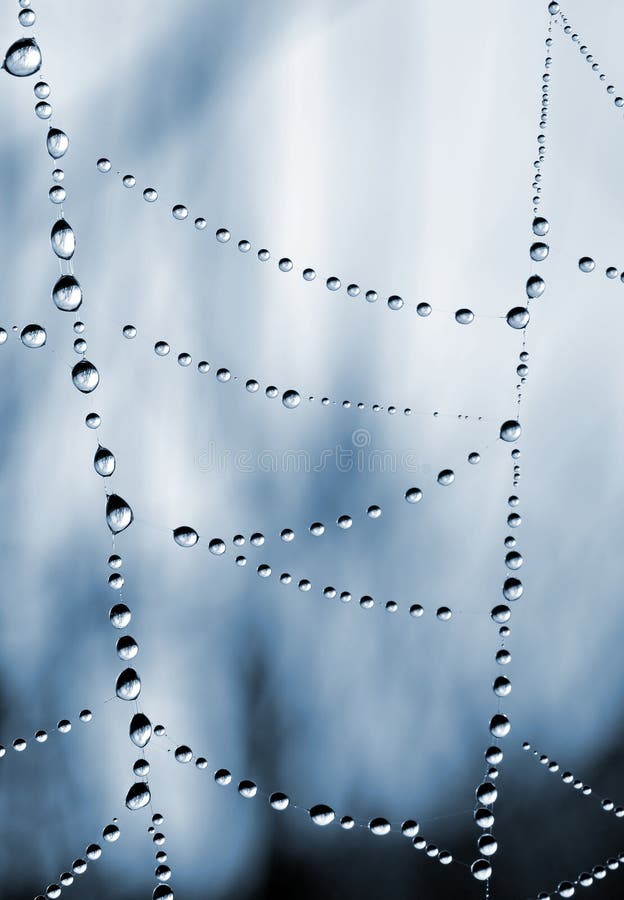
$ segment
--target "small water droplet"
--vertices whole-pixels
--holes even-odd
[[[388,307],[392,310],[396,311],[401,309],[404,305],[404,301],[399,295],[393,295],[388,298],[387,303]]]
[[[199,541],[199,535],[195,530],[189,526],[180,526],[173,530],[173,536],[176,543],[182,547],[192,547]]]
[[[474,320],[474,313],[468,309],[464,308],[456,311],[455,316],[455,320],[460,324],[466,325],[471,324]]]
[[[431,314],[432,310],[431,305],[427,302],[420,302],[417,306],[416,310],[419,316],[423,317],[427,317]]]
[[[579,270],[585,273],[592,272],[595,268],[595,262],[592,258],[588,257],[581,257],[578,262],[578,266]]]
[[[225,243],[229,241],[231,237],[229,230],[225,228],[221,228],[217,230],[215,235],[217,240],[222,243]]]
[[[158,193],[156,189],[147,187],[143,191],[143,197],[145,201],[151,203],[155,202],[158,198]]]
[[[533,219],[532,227],[533,233],[538,236],[542,236],[546,235],[549,231],[550,226],[547,220],[542,217],[538,216]]]
[[[75,387],[83,393],[89,393],[96,389],[99,382],[99,374],[95,366],[87,360],[81,360],[72,368],[72,380]]]
[[[173,217],[177,220],[183,220],[187,218],[188,214],[188,209],[182,204],[176,204],[172,209],[172,213]]]
[[[317,804],[309,810],[310,817],[314,823],[319,826],[326,826],[332,823],[335,818],[335,813],[332,808],[324,804]]]
[[[50,238],[52,248],[57,257],[67,260],[72,258],[74,254],[76,245],[75,236],[73,230],[66,220],[62,218],[56,221],[52,228]]]
[[[47,335],[45,330],[43,327],[36,324],[31,324],[24,327],[21,332],[20,338],[25,347],[37,349],[42,347],[46,344]]]
[[[455,480],[455,476],[453,471],[449,469],[445,469],[440,472],[437,477],[438,483],[442,485],[450,485]]]
[[[288,258],[281,258],[278,263],[279,269],[283,272],[288,272],[292,270],[293,266],[292,260]]]
[[[136,713],[131,720],[129,728],[129,737],[133,744],[139,748],[144,748],[150,741],[152,734],[152,726],[150,721],[146,715],[142,713]]]
[[[109,159],[105,158],[100,158],[97,162],[97,167],[100,172],[104,173],[108,173],[111,169],[111,163]]]
[[[106,448],[100,445],[99,444],[95,453],[93,463],[95,471],[102,477],[109,477],[114,473],[116,464],[115,458],[112,452]]]
[[[129,527],[134,518],[132,510],[126,501],[116,494],[111,494],[107,496],[106,513],[106,520],[109,528],[113,534],[117,534]]]

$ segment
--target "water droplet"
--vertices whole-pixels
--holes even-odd
[[[152,900],[174,900],[174,895],[173,891],[169,886],[164,884],[159,884],[154,890],[152,896]]]
[[[222,786],[226,786],[230,784],[232,780],[231,773],[226,769],[218,769],[214,775],[214,779],[216,783]]]
[[[475,465],[479,463],[481,459],[480,454],[477,452],[471,452],[468,456],[468,461],[471,465]]]
[[[127,668],[118,675],[115,689],[117,697],[126,701],[132,701],[138,698],[141,691],[141,681],[136,671],[132,668]]]
[[[419,316],[423,317],[427,317],[431,314],[432,310],[431,305],[427,302],[420,302],[417,306],[416,310]]]
[[[549,248],[548,244],[541,242],[534,242],[530,248],[530,257],[535,261],[543,261],[548,256],[549,252]]]
[[[22,342],[26,347],[35,349],[43,347],[45,345],[47,336],[44,328],[36,324],[31,324],[24,327],[21,332],[20,337]]]
[[[100,172],[104,173],[108,173],[111,169],[111,163],[109,159],[105,158],[100,158],[97,162],[97,167]]]
[[[533,275],[528,278],[526,285],[526,293],[529,298],[537,298],[541,296],[545,289],[545,283],[541,276]]]
[[[46,120],[50,118],[52,114],[52,106],[48,102],[44,101],[39,101],[35,106],[35,112],[38,117],[43,120]]]
[[[294,409],[300,404],[301,398],[299,394],[296,390],[291,389],[284,392],[282,398],[282,402],[285,407],[289,409]]]
[[[499,713],[493,716],[490,722],[489,728],[492,735],[497,738],[501,738],[507,736],[511,730],[511,726],[508,718],[504,715]]]
[[[270,805],[273,809],[278,811],[282,811],[288,808],[290,801],[287,795],[281,792],[275,792],[270,795],[269,801]]]
[[[474,320],[474,313],[468,309],[464,308],[456,311],[455,316],[455,320],[460,324],[464,325],[471,324]]]
[[[175,759],[180,763],[189,763],[192,759],[193,756],[191,748],[185,745],[181,745],[176,748],[174,753]]]
[[[228,382],[231,378],[231,372],[226,368],[221,368],[217,370],[216,377],[220,382],[224,383]]]
[[[114,604],[109,613],[109,618],[113,627],[120,629],[127,627],[131,620],[131,613],[128,607],[124,603]]]
[[[231,237],[229,230],[225,228],[221,228],[216,231],[216,240],[222,243],[225,243],[229,241]]]
[[[546,235],[549,231],[550,226],[547,220],[542,217],[538,216],[533,219],[532,227],[533,233],[538,236],[542,236]]]
[[[337,291],[341,287],[341,283],[340,279],[335,276],[330,276],[326,281],[326,286],[329,290],[333,291]]]
[[[251,243],[247,240],[243,239],[238,242],[238,248],[240,252],[247,253],[251,248]]]
[[[493,691],[496,696],[504,697],[510,694],[512,687],[510,680],[504,676],[498,676],[493,683]],[[481,802],[486,803],[487,801],[482,800]]]
[[[164,341],[158,341],[154,346],[155,353],[160,356],[164,356],[168,355],[170,351],[170,347],[168,343]]]
[[[245,779],[240,782],[238,786],[238,791],[240,795],[247,799],[250,799],[255,797],[257,793],[257,785],[253,781]]]
[[[30,27],[35,24],[36,19],[36,15],[34,11],[27,9],[23,9],[18,13],[18,18],[19,24],[23,27]]]
[[[142,713],[136,713],[131,720],[129,728],[129,737],[133,744],[139,748],[144,748],[150,741],[152,734],[152,728],[150,720]]]
[[[510,309],[506,318],[507,322],[512,328],[517,329],[525,328],[529,321],[530,317],[529,310],[524,307],[515,307]]]
[[[225,553],[226,547],[225,542],[218,538],[213,538],[209,543],[209,551],[215,555],[221,555]]]
[[[595,268],[595,262],[592,258],[588,257],[581,257],[578,262],[578,266],[580,271],[587,273],[592,272]]]
[[[115,842],[119,839],[120,835],[120,831],[119,827],[115,824],[111,823],[104,828],[102,832],[102,836],[104,840],[110,843]]]
[[[54,159],[61,158],[67,152],[69,145],[69,139],[66,133],[59,129],[55,128],[50,128],[47,135],[46,144],[49,155]]]
[[[179,220],[183,220],[187,218],[188,214],[188,209],[184,205],[180,204],[176,204],[172,209],[172,214],[175,219]]]
[[[391,829],[390,823],[385,819],[381,817],[377,817],[370,820],[368,827],[373,834],[382,836],[388,834]]]
[[[387,303],[388,308],[395,311],[400,310],[404,305],[404,301],[399,295],[393,295],[388,298]]]
[[[310,268],[305,268],[302,273],[304,280],[309,281],[313,281],[316,277],[316,273],[314,269]]]
[[[257,256],[260,261],[268,261],[270,258],[270,254],[268,250],[263,248],[258,251]]]
[[[72,258],[75,251],[76,242],[73,230],[66,220],[61,218],[56,221],[52,227],[50,239],[52,248],[57,257],[67,260]]]
[[[437,479],[438,483],[442,485],[450,485],[455,480],[455,476],[453,471],[449,469],[446,469],[439,472]]]
[[[135,639],[129,635],[124,635],[118,639],[116,646],[116,651],[119,657],[125,661],[132,659],[138,654],[139,648]]]
[[[156,189],[147,187],[143,191],[143,197],[145,201],[151,203],[155,202],[158,198],[158,193]]]
[[[58,185],[53,185],[50,189],[48,193],[49,198],[52,203],[57,204],[61,204],[66,198],[66,191],[62,186]]]
[[[133,811],[138,810],[148,805],[151,800],[151,796],[149,788],[147,784],[143,782],[137,782],[132,785],[127,794],[125,804],[128,809]]]
[[[72,380],[75,387],[83,393],[90,393],[96,388],[99,382],[99,374],[95,366],[87,360],[81,360],[72,368]]]
[[[347,288],[347,295],[350,297],[357,297],[360,293],[360,287],[356,284],[349,284]]]
[[[39,99],[45,99],[49,97],[50,93],[50,87],[48,83],[44,81],[40,81],[35,84],[33,89],[34,95]]]
[[[5,56],[3,67],[10,74],[17,77],[24,77],[32,75],[40,69],[42,62],[41,52],[34,38],[21,38],[10,45]]]
[[[503,441],[510,442],[514,442],[518,440],[521,435],[521,426],[516,420],[508,420],[503,423],[500,428],[500,437]]]
[[[310,809],[309,812],[311,818],[314,823],[319,826],[326,826],[330,824],[334,821],[335,815],[334,810],[330,807],[324,804],[317,804]]]
[[[117,534],[123,531],[132,523],[134,518],[132,510],[125,500],[116,494],[111,494],[107,496],[106,512],[106,520],[109,528],[113,534]]]
[[[182,547],[192,547],[199,541],[199,535],[195,530],[189,526],[180,526],[173,530],[173,536],[176,543]]]
[[[292,260],[288,258],[280,258],[278,265],[279,269],[283,272],[288,272],[292,270],[293,266]]]
[[[475,879],[482,881],[488,880],[492,874],[492,868],[488,861],[484,859],[477,859],[471,866],[471,872]]]
[[[74,311],[78,309],[82,302],[82,292],[79,284],[76,278],[72,275],[62,275],[55,284],[52,290],[52,298],[54,303],[59,310],[66,311]]]
[[[112,452],[106,448],[99,445],[94,456],[93,464],[96,472],[103,477],[110,477],[114,472],[116,464],[115,458]]]

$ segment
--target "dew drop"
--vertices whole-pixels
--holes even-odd
[[[75,236],[73,230],[66,220],[62,218],[56,221],[52,228],[50,237],[52,249],[58,258],[67,260],[72,258],[74,254],[76,245]]]
[[[195,530],[189,526],[180,526],[173,530],[173,536],[176,543],[182,547],[192,547],[198,542],[199,536]]]
[[[269,801],[270,805],[274,810],[278,811],[282,811],[288,808],[290,801],[287,795],[281,792],[275,792],[270,795]]]
[[[464,325],[471,324],[474,320],[474,314],[470,309],[463,308],[456,311],[455,316],[455,320],[460,324]]]
[[[21,332],[20,338],[25,347],[36,349],[43,347],[45,345],[47,336],[44,328],[36,324],[31,324],[24,327]]]
[[[368,824],[368,828],[373,834],[382,836],[388,834],[391,829],[390,823],[385,819],[381,817],[377,817],[370,820]]]
[[[507,315],[506,319],[509,326],[515,329],[520,329],[525,328],[529,321],[530,317],[529,310],[524,307],[515,307],[510,309]]]
[[[537,261],[543,261],[548,256],[549,252],[549,248],[548,244],[541,242],[534,242],[530,248],[530,256],[532,260]]]
[[[538,236],[542,236],[546,235],[549,231],[550,226],[547,220],[542,217],[538,216],[533,219],[532,227],[533,233]]]
[[[416,503],[421,500],[423,495],[422,490],[416,487],[412,487],[406,491],[405,496],[406,501],[410,503]]]
[[[130,739],[134,745],[141,749],[145,747],[150,741],[152,734],[152,729],[151,722],[145,714],[141,713],[136,713],[131,720],[129,728],[129,735]]]
[[[62,275],[55,284],[52,290],[52,298],[55,305],[60,311],[74,311],[78,309],[82,302],[82,292],[79,284],[76,278],[72,275]]]
[[[508,718],[504,715],[499,713],[494,715],[490,721],[489,729],[492,735],[497,738],[501,738],[507,736],[512,728]]]
[[[330,824],[334,821],[335,815],[334,810],[330,807],[324,804],[318,804],[309,809],[310,818],[312,819],[313,823],[319,826],[326,826]]]
[[[151,796],[149,788],[147,784],[143,782],[137,782],[131,786],[127,794],[125,802],[126,807],[132,811],[138,810],[148,805],[151,800]]]
[[[188,209],[184,205],[180,204],[176,204],[172,209],[172,213],[173,217],[177,220],[183,220],[187,218],[188,214]]]
[[[533,299],[539,297],[544,293],[545,287],[545,281],[538,275],[531,275],[527,281],[526,286],[526,292],[528,297]]]
[[[97,167],[100,172],[104,173],[108,173],[111,169],[111,163],[109,159],[105,158],[100,158],[97,162]]]
[[[109,613],[109,618],[113,627],[120,629],[127,627],[131,620],[131,613],[128,607],[124,603],[114,604]]]
[[[75,387],[83,393],[90,393],[98,386],[99,380],[99,374],[97,369],[90,361],[82,359],[72,368],[72,381]]]
[[[117,534],[125,530],[132,523],[134,518],[132,509],[126,501],[116,494],[111,494],[107,496],[106,512],[106,520],[109,528],[113,534]]]
[[[503,423],[500,428],[500,437],[503,441],[510,442],[514,442],[518,440],[521,435],[521,426],[516,420],[508,420]]]
[[[301,398],[298,392],[293,389],[285,391],[282,397],[282,403],[285,407],[289,409],[293,409],[297,407],[301,402]]]
[[[445,486],[451,484],[455,479],[455,475],[453,471],[449,469],[446,469],[439,472],[437,479],[438,483]]]
[[[141,681],[136,671],[132,668],[127,668],[118,675],[115,689],[117,697],[126,701],[132,701],[138,698],[141,691]]]
[[[69,147],[69,139],[66,133],[59,129],[55,128],[50,128],[47,135],[46,144],[49,155],[54,159],[58,159],[65,155]]]
[[[592,272],[595,268],[595,262],[592,258],[588,257],[581,257],[578,262],[578,267],[581,272],[587,273]]]
[[[4,59],[3,68],[10,74],[17,77],[24,77],[32,75],[41,68],[42,61],[41,52],[36,41],[30,38],[22,38],[14,42],[7,51]]]

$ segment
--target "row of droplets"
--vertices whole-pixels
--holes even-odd
[[[87,870],[89,862],[94,862],[100,859],[102,855],[102,844],[94,842],[86,846],[84,857],[80,857],[74,860],[70,869],[61,873],[58,882],[49,884],[42,895],[37,895],[34,900],[56,900],[61,896],[63,888],[68,888],[74,884],[75,876],[83,875]],[[105,826],[102,831],[102,838],[105,845],[117,842],[121,833],[115,817],[111,823]]]
[[[64,734],[68,734],[72,729],[71,719],[64,719],[59,720],[55,728],[46,730],[42,729],[35,730],[34,739],[37,743],[45,743],[50,735],[55,733]],[[28,747],[28,741],[22,737],[17,737],[11,743],[12,748],[17,752],[23,752]],[[80,722],[85,723],[90,723],[93,719],[93,714],[91,710],[86,708],[81,710],[78,717]],[[4,757],[6,753],[6,748],[0,744],[0,758]]]
[[[72,228],[64,217],[62,205],[67,193],[63,187],[57,187],[64,179],[64,171],[56,168],[53,172],[54,185],[48,193],[52,202],[60,205],[59,214],[51,229],[50,240],[52,249],[59,261],[61,273],[52,290],[53,303],[61,311],[76,312],[82,303],[82,290],[73,273],[72,262],[76,248],[76,238]],[[30,76],[41,69],[42,60],[41,52],[34,38],[19,39],[12,44],[6,54],[3,67],[11,74],[18,77]],[[106,493],[106,520],[111,532],[114,550],[115,535],[129,526],[133,518],[132,510],[120,496]],[[86,342],[82,337],[78,347],[74,343],[74,349],[83,354],[83,358],[73,366],[71,375],[74,386],[83,393],[91,393],[99,384],[98,369],[84,357]],[[126,668],[118,675],[115,691],[121,700],[136,701],[141,689],[140,679],[134,669]],[[69,137],[59,129],[50,129],[45,140],[49,155],[56,160],[64,156],[69,147]],[[127,794],[126,805],[129,809],[138,809],[150,802],[149,788],[142,782],[135,782]],[[28,346],[42,346],[45,341],[45,329],[32,324],[21,340]],[[123,659],[132,658],[138,651],[138,646],[132,637],[117,641],[117,653]],[[172,900],[174,891],[157,876],[158,883],[153,892],[153,900]],[[48,119],[52,113],[52,106],[44,99],[34,108],[39,118]],[[34,91],[37,98],[49,98],[50,86],[43,80],[35,85]],[[99,414],[92,413],[87,416],[87,423],[91,428],[99,425]],[[114,553],[109,558],[109,564],[115,568],[121,567],[121,557]],[[146,799],[141,797],[140,788],[144,785],[147,792]],[[85,330],[82,322],[80,326],[80,334]],[[60,896],[61,887],[54,896]],[[142,767],[149,766],[145,760]]]

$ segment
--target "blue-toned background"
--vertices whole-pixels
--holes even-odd
[[[71,387],[73,315],[57,311],[49,297],[59,266],[49,247],[51,164],[45,149],[46,126],[33,115],[33,81],[0,74],[0,130],[2,221],[0,323],[10,334],[0,351],[1,573],[0,742],[27,737],[29,749],[0,759],[1,897],[29,897],[43,891],[117,815],[123,836],[69,889],[75,897],[148,898],[155,883],[148,811],[130,814],[123,806],[137,752],[126,737],[130,704],[110,700],[121,667],[110,625],[104,486],[91,465],[96,439],[83,420],[94,409],[103,417],[99,438],[118,458],[112,488],[131,503],[137,521],[118,539],[143,685],[141,706],[172,738],[210,760],[206,773],[175,762],[164,738],[148,746],[154,809],[162,812],[176,898],[482,898],[485,886],[416,852],[403,837],[315,828],[302,810],[279,813],[213,783],[212,772],[221,765],[306,807],[321,801],[355,817],[417,818],[425,837],[468,863],[477,857],[472,809],[497,701],[491,691],[497,635],[488,611],[500,600],[511,449],[497,441],[499,424],[513,415],[520,336],[499,317],[523,301],[529,261],[531,203],[547,4],[327,1],[39,3],[36,27],[57,125],[70,134],[64,212],[78,235],[75,269],[83,288],[88,356],[100,369],[101,385],[87,398]],[[551,223],[546,294],[533,304],[527,339],[530,369],[523,405],[520,551],[525,594],[512,610],[511,725],[498,785],[494,898],[533,896],[624,849],[620,821],[548,773],[519,746],[526,739],[591,785],[598,797],[623,798],[621,691],[621,330],[624,284],[604,278],[606,265],[622,268],[624,118],[578,51],[556,28],[542,208]],[[623,86],[622,11],[616,2],[570,0],[566,12],[615,85]],[[384,472],[336,462],[359,445],[385,459]],[[21,346],[18,330],[32,321],[47,327],[48,344],[39,352]],[[305,400],[293,411],[262,394],[266,385],[299,389]],[[16,3],[4,3],[0,19],[5,46],[21,36]],[[302,449],[323,471],[283,471],[282,453]],[[429,319],[384,305],[392,293],[435,308]],[[174,545],[171,528],[193,525],[203,538],[192,551]],[[39,746],[31,736],[66,716],[74,729]],[[596,897],[620,897],[622,877],[615,873],[591,890]],[[278,582],[285,571],[313,581],[309,594]],[[349,606],[319,595],[326,583],[355,595]],[[236,532],[246,536],[247,568],[234,565]],[[478,315],[470,327],[456,325],[452,312],[467,305]],[[415,410],[411,417],[369,411],[373,402]],[[445,466],[457,472],[454,485],[440,488],[434,477]],[[424,489],[423,503],[409,506],[402,495],[413,484]],[[596,272],[584,276],[576,266],[582,254],[596,258]],[[214,535],[228,542],[220,559],[204,549]],[[175,202],[191,210],[184,223],[171,218]],[[254,461],[249,472],[231,463],[237,452]],[[315,519],[327,524],[321,539],[306,532]],[[160,338],[173,348],[165,359],[152,352]],[[214,378],[221,365],[238,377],[224,384]],[[354,518],[345,532],[332,523],[343,512]],[[358,609],[361,594],[376,597],[376,609]],[[433,615],[444,604],[455,612],[447,624]],[[153,205],[140,196],[147,185],[160,191]],[[336,294],[323,285],[330,274],[343,280]],[[290,546],[278,540],[284,526],[297,532]],[[113,161],[107,176],[95,169],[101,155]],[[95,711],[89,726],[76,719],[86,705]],[[226,245],[213,239],[219,226],[232,231]],[[253,396],[241,386],[250,377],[263,387]],[[267,536],[263,547],[248,546],[254,530]],[[415,601],[426,608],[421,620],[406,613]],[[253,572],[264,561],[274,570],[267,580]],[[306,265],[319,271],[312,284],[300,278]],[[372,502],[383,507],[380,520],[364,514]],[[175,363],[183,350],[194,357],[189,369]],[[350,281],[363,288],[357,300],[345,295]],[[389,599],[400,604],[395,616],[379,608]],[[277,260],[292,258],[293,272],[279,272]],[[368,305],[362,293],[374,287],[381,299]],[[129,322],[138,328],[134,341],[121,336]],[[476,449],[483,459],[475,468],[465,458]],[[130,191],[120,181],[130,172],[138,181]],[[326,408],[308,395],[339,400]]]

